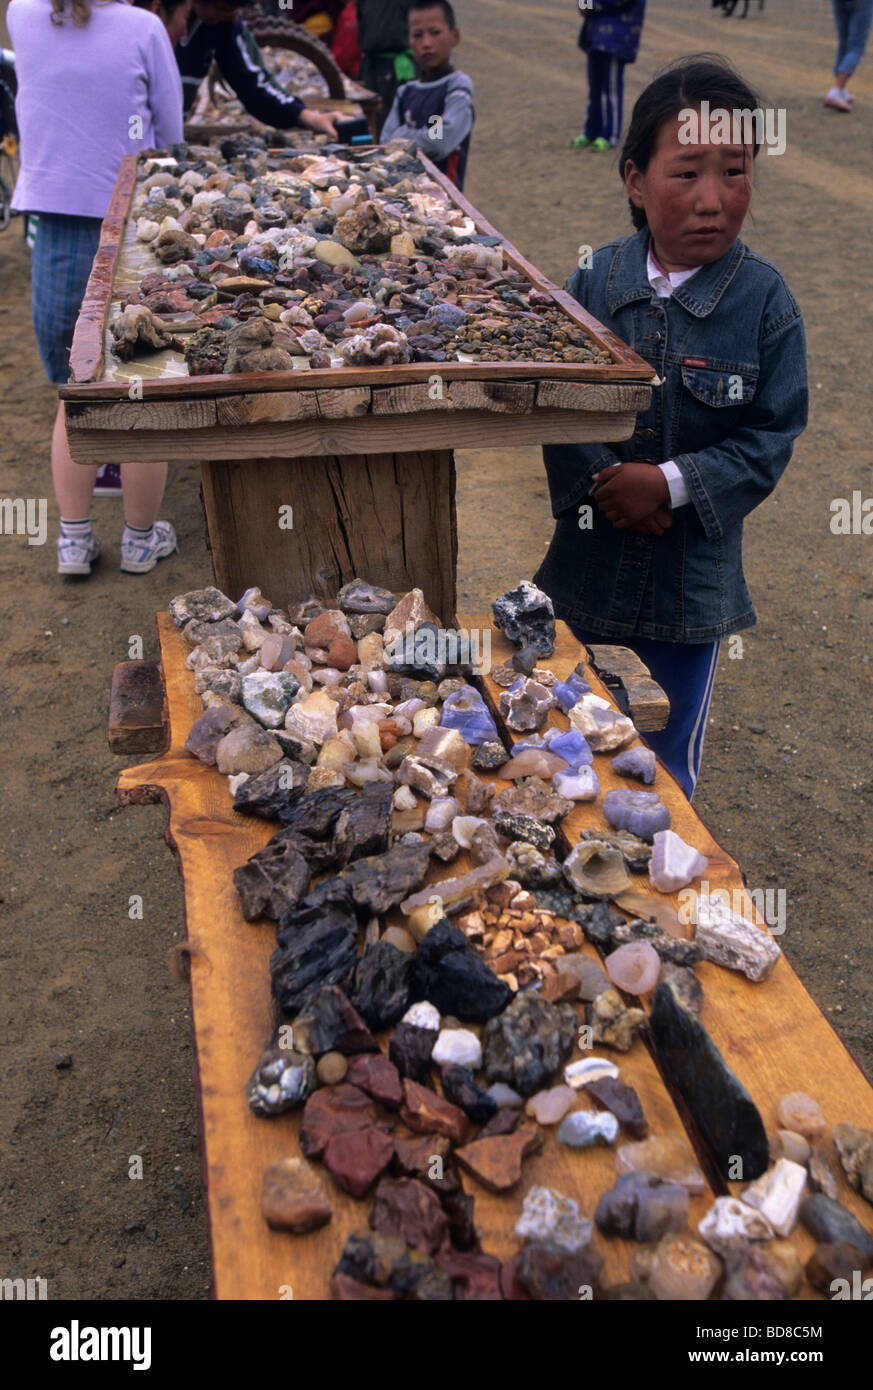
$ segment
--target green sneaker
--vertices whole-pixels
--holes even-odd
[[[590,143],[590,150],[601,152],[610,150],[612,148],[608,139],[600,137]]]
[[[592,143],[584,133],[573,138],[570,142],[570,148],[575,149],[585,149]]]

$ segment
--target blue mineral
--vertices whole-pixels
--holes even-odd
[[[670,828],[671,819],[669,810],[661,801],[658,794],[627,788],[619,788],[608,791],[603,800],[603,809],[606,819],[615,830],[627,830],[644,840],[651,843],[656,832]]]
[[[554,609],[550,598],[530,581],[522,580],[516,588],[502,595],[491,604],[495,623],[513,643],[533,647],[540,655],[549,656],[553,653],[555,642],[555,624]]]
[[[464,685],[461,689],[447,697],[443,705],[441,720],[441,727],[456,729],[468,744],[475,745],[497,740],[498,736],[495,724],[480,694],[472,686]]]
[[[562,732],[558,731],[556,736],[551,738],[548,745],[549,751],[563,758],[567,761],[570,770],[576,771],[582,766],[591,765],[593,761],[593,754],[587,740],[578,730],[569,730]],[[556,687],[552,687],[553,694]]]
[[[557,681],[552,688],[552,695],[563,713],[567,714],[572,707],[576,704],[581,695],[591,692],[591,686],[574,671],[565,682]]]
[[[248,274],[272,277],[276,268],[274,264],[268,260],[255,256],[246,256],[241,254],[239,258],[240,269]]]
[[[649,748],[638,746],[623,751],[611,760],[611,767],[618,775],[635,778],[648,785],[654,782],[657,770],[657,764],[655,754]]]

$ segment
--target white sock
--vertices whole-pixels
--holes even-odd
[[[61,517],[60,524],[61,536],[66,539],[89,540],[92,533],[92,523],[89,517],[83,520],[66,520]]]
[[[828,93],[828,99],[835,100],[845,100],[845,94],[840,88],[835,85],[831,87]]]

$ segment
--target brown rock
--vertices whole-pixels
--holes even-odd
[[[398,635],[404,636],[407,623],[411,623],[415,629],[422,622],[432,622],[441,627],[441,622],[425,604],[423,592],[415,587],[403,597],[385,620],[384,635],[386,644]]]
[[[474,1219],[474,1199],[472,1195],[460,1190],[451,1194],[440,1193],[440,1201],[449,1222],[449,1239],[455,1249],[461,1251],[479,1251],[479,1238]]]
[[[576,922],[560,926],[557,931],[558,942],[568,951],[573,951],[581,947],[585,940],[583,930]]]
[[[456,1150],[455,1157],[460,1166],[474,1177],[486,1188],[495,1192],[508,1191],[521,1180],[523,1158],[542,1146],[542,1135],[528,1127],[523,1127],[511,1134],[481,1139]]]
[[[393,1139],[382,1130],[374,1127],[334,1134],[328,1141],[323,1156],[325,1166],[341,1187],[353,1197],[360,1198],[366,1194],[392,1161],[394,1154]]]
[[[306,647],[328,650],[330,646],[338,637],[349,636],[350,632],[347,620],[339,610],[328,610],[317,616],[307,623],[304,632],[304,642]]]
[[[477,1140],[509,1134],[515,1131],[521,1118],[522,1112],[521,1108],[502,1106],[493,1117],[484,1124],[477,1135]]]
[[[353,639],[341,634],[335,637],[328,648],[328,656],[327,665],[341,671],[347,671],[357,660],[357,646]]]
[[[504,1300],[515,1301],[530,1301],[531,1297],[524,1285],[518,1280],[518,1269],[522,1256],[518,1254],[503,1262],[501,1269],[500,1278],[501,1289]]]
[[[453,1295],[456,1300],[467,1301],[501,1301],[503,1297],[500,1280],[502,1263],[495,1257],[484,1253],[462,1253],[452,1250],[445,1250],[437,1254],[435,1261],[438,1267],[452,1279]]]
[[[306,1157],[318,1157],[323,1153],[332,1135],[369,1128],[373,1126],[389,1131],[394,1121],[385,1117],[380,1107],[359,1088],[344,1082],[334,1086],[317,1090],[307,1101],[303,1111],[299,1137],[300,1148]]]
[[[864,1259],[856,1247],[845,1242],[819,1244],[805,1266],[806,1276],[812,1286],[828,1295],[832,1294],[832,1282],[837,1279],[845,1279],[851,1288],[853,1282],[853,1274],[857,1271],[859,1276],[863,1273]]]
[[[590,1248],[571,1253],[551,1242],[528,1242],[521,1254],[517,1276],[533,1299],[549,1301],[579,1301],[580,1288],[587,1286],[595,1297],[599,1291],[599,1276],[604,1259]]]
[[[396,1301],[396,1295],[390,1289],[377,1287],[365,1284],[343,1273],[334,1273],[330,1282],[331,1293],[334,1298],[341,1301],[366,1301],[383,1300]]]
[[[373,1099],[393,1110],[398,1109],[403,1099],[401,1079],[397,1069],[383,1053],[360,1054],[350,1059],[348,1069],[348,1081],[358,1087]]]
[[[578,998],[580,993],[581,983],[578,977],[572,974],[549,974],[544,978],[541,990],[542,997],[551,1003],[558,1004],[572,1001]]]
[[[446,1240],[449,1224],[438,1197],[417,1179],[383,1177],[376,1191],[369,1219],[370,1228],[382,1234],[399,1237],[409,1246],[433,1255]]]
[[[316,1172],[304,1159],[293,1157],[274,1162],[265,1171],[263,1184],[262,1213],[272,1229],[289,1231],[295,1234],[303,1234],[317,1229],[330,1221],[332,1214],[331,1204],[322,1180]]]
[[[400,1175],[417,1179],[428,1188],[439,1194],[441,1198],[458,1193],[461,1189],[460,1179],[452,1160],[452,1148],[450,1140],[444,1136],[434,1135],[426,1135],[416,1138],[395,1140],[394,1171]],[[442,1171],[443,1177],[434,1176]]]
[[[342,1054],[338,1052],[328,1052],[321,1057],[316,1066],[316,1072],[319,1082],[323,1085],[334,1085],[344,1080],[348,1070],[348,1059]]]
[[[404,1088],[404,1103],[400,1111],[401,1117],[411,1130],[420,1133],[444,1135],[456,1144],[462,1144],[468,1132],[469,1123],[462,1110],[446,1101],[425,1087],[405,1077],[403,1084]]]

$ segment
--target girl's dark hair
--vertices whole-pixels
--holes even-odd
[[[654,153],[661,125],[687,109],[699,107],[702,101],[709,101],[711,109],[753,110],[761,106],[761,99],[726,59],[718,54],[699,53],[678,59],[654,78],[635,103],[629,128],[620,154],[619,169],[623,184],[626,165],[629,160],[642,172],[646,170]],[[630,202],[633,225],[639,230],[647,225],[646,211]],[[757,157],[760,147],[758,123],[754,123],[753,157]]]

